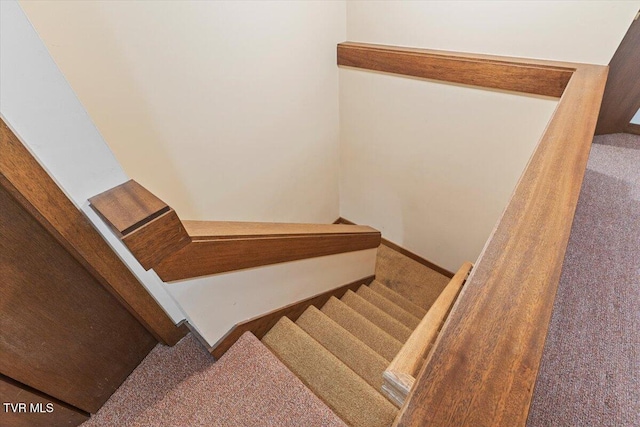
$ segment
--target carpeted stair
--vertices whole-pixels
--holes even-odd
[[[321,311],[350,333],[382,356],[391,361],[400,350],[403,344],[379,328],[365,317],[358,313],[341,301],[333,296],[323,307]]]
[[[399,306],[408,312],[421,319],[426,315],[427,311],[423,308],[407,299],[375,279],[369,286],[369,288],[385,298]]]
[[[387,426],[391,424],[395,416],[396,408],[372,387],[339,359],[286,317],[283,317],[262,340],[279,358],[296,375],[341,418],[349,425],[366,427]]]
[[[382,374],[425,314],[426,310],[379,282],[374,282],[369,286],[363,284],[356,292],[349,291],[339,300],[333,296],[321,310],[311,306],[294,322],[284,317],[262,338],[262,342],[312,391],[349,426],[382,427],[391,426],[399,410],[381,392]]]
[[[432,294],[441,289],[448,278],[436,276],[430,269],[381,245],[378,252],[385,256],[376,271],[377,281],[359,287],[356,292],[348,291],[340,300],[332,296],[321,309],[311,306],[293,322],[285,316],[260,341],[248,331],[216,362],[193,336],[189,335],[174,347],[158,345],[112,396],[102,409],[83,425],[90,427],[111,427],[115,426],[146,427],[167,425],[269,427],[304,426],[345,426],[382,427],[392,425],[398,413],[398,408],[382,394],[383,374],[433,301]],[[423,277],[422,290],[429,298],[420,293],[418,277]],[[403,270],[399,273],[392,268],[397,263]]]

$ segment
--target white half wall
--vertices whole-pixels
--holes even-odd
[[[503,210],[557,103],[555,99],[468,87],[343,67],[340,71],[341,156],[340,201],[341,216],[357,223],[370,225],[381,230],[384,237],[454,272],[464,260],[475,261]],[[639,1],[508,1],[359,1],[347,3],[347,33],[349,41],[488,54],[607,64],[618,46],[640,5]]]
[[[173,282],[168,285],[168,290],[184,309],[191,324],[195,326],[200,334],[210,345],[214,345],[236,324],[295,302],[311,297],[342,285],[350,283],[374,274],[377,249],[367,250],[321,257],[244,270],[237,272],[220,274],[199,279]]]
[[[135,179],[175,209],[181,218],[199,220],[261,221],[331,223],[339,216],[338,158],[339,154],[338,72],[336,65],[336,44],[346,39],[346,6],[344,1],[136,1],[25,1],[20,3],[57,63],[128,175]]]
[[[341,159],[341,215],[356,223],[369,225],[380,230],[385,238],[451,271],[456,271],[464,261],[475,261],[506,204],[536,144],[557,104],[557,100],[552,98],[522,96],[506,92],[485,90],[352,69],[341,69],[342,154]]]

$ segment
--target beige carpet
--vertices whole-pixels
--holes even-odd
[[[339,359],[348,367],[370,384],[375,390],[381,390],[384,370],[388,367],[390,362],[365,344],[316,308],[311,306],[295,322],[298,326]]]
[[[362,285],[356,293],[348,290],[340,300],[332,297],[321,310],[311,307],[294,323],[284,316],[261,340],[323,401],[350,426],[375,427],[390,427],[397,413],[397,409],[387,397],[382,394],[382,375],[388,364],[421,320],[402,307],[405,307],[414,312],[422,310],[400,295],[378,282],[374,282],[374,288]],[[412,288],[422,287],[423,291],[426,286],[413,283]]]
[[[427,310],[417,305],[393,291],[385,285],[375,279],[368,287],[405,310],[415,316],[416,318],[421,319],[427,314]]]
[[[383,331],[365,317],[334,297],[332,297],[323,307],[321,311],[339,325],[383,357],[390,362],[400,350],[403,344],[384,331]]]
[[[385,332],[399,341],[403,343],[408,339],[411,334],[412,330],[407,327],[394,317],[370,303],[352,291],[347,291],[341,299],[345,304],[366,318],[372,323]]]
[[[384,295],[378,293],[368,286],[363,285],[357,290],[356,294],[368,302],[382,310],[390,315],[412,330],[417,327],[421,319],[408,312],[400,306],[395,303],[391,300],[384,297]]]
[[[351,427],[386,427],[390,426],[397,413],[397,409],[361,377],[343,363],[339,359],[287,318],[283,317],[261,340],[315,393]],[[302,423],[299,425],[312,425]]]
[[[450,280],[449,278],[419,263],[382,244],[378,249],[376,268],[376,280],[380,282],[417,305],[427,310],[433,303]]]
[[[173,348],[158,345],[114,394],[98,413],[85,423],[84,427],[116,426],[331,426],[386,427],[391,425],[399,410],[381,393],[382,373],[423,315],[424,310],[382,284],[376,283],[373,288],[361,287],[356,294],[350,290],[339,300],[332,297],[321,310],[311,307],[294,323],[284,317],[263,339],[266,347],[250,333],[245,333],[217,363],[190,334]],[[430,305],[447,282],[447,278],[383,246],[378,264],[383,280],[388,280],[423,307]]]

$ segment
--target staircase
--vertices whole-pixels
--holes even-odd
[[[390,426],[397,414],[397,408],[381,394],[383,373],[421,319],[403,307],[410,308],[414,313],[427,312],[378,282],[374,282],[374,288],[385,289],[381,294],[363,284],[356,293],[349,291],[339,300],[333,296],[321,310],[310,306],[295,323],[284,316],[263,338],[262,342],[295,374],[349,426]],[[383,293],[394,298],[399,304],[384,296]]]
[[[427,313],[427,307],[421,307],[378,281],[374,281],[368,286],[364,284],[355,292],[348,290],[341,299],[332,297],[320,310],[312,305],[294,322],[285,316],[262,338],[262,342],[318,397],[349,426],[378,427],[391,426],[398,413],[398,403],[383,394],[383,374]]]
[[[250,332],[245,332],[217,362],[191,334],[173,347],[158,345],[105,404],[84,426],[89,427],[109,427],[117,425],[152,427],[163,425],[272,427],[316,426],[391,426],[396,418],[401,404],[394,393],[388,393],[388,374],[405,373],[407,378],[415,377],[417,370],[406,366],[421,366],[431,344],[458,292],[452,288],[460,272],[450,279],[383,245],[378,248],[375,280],[343,295],[341,299],[332,297],[319,309],[312,305],[293,321],[284,316],[259,340]],[[426,322],[436,331],[424,334]]]
[[[182,221],[173,209],[135,181],[129,181],[91,198],[91,205],[108,223],[145,269],[153,268],[163,281],[181,280],[277,263],[377,248],[376,281],[363,283],[358,289],[349,284],[258,318],[237,324],[211,351],[218,358],[245,332],[254,332],[282,365],[292,373],[331,410],[349,426],[390,426],[409,394],[449,311],[452,306],[471,267],[471,263],[465,263],[447,284],[447,277],[426,265],[434,265],[392,244],[381,244],[381,232],[366,226],[335,224],[246,223],[210,221]],[[240,404],[250,406],[269,401],[262,395],[255,396],[248,387],[241,392],[216,394],[221,399],[213,406],[219,409]],[[276,405],[271,400],[267,404],[271,411],[284,413],[298,404],[273,390],[284,399]],[[264,385],[278,377],[267,369],[260,378],[248,379],[243,384]],[[220,358],[235,367],[234,357]],[[242,377],[241,371],[229,377]]]

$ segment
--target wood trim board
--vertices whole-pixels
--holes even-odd
[[[161,264],[163,260],[191,243],[191,238],[187,233],[182,223],[173,209],[169,208],[166,212],[145,223],[138,228],[132,228],[129,233],[120,238],[145,269],[150,269],[157,265]]]
[[[397,406],[401,407],[413,385],[420,368],[425,361],[441,328],[467,277],[473,266],[470,262],[465,262],[459,269],[429,309],[427,313],[421,320],[408,339],[383,373],[383,391]]]
[[[375,234],[378,231],[370,227],[351,224],[342,224],[339,228],[332,224],[279,223],[259,222],[235,222],[213,221],[192,221],[184,220],[183,224],[189,235],[194,241],[203,240],[216,240],[246,238],[268,238],[286,235],[292,237],[309,237],[321,234],[343,235],[348,234],[356,234],[368,231]]]
[[[303,300],[296,302],[262,315],[238,324],[230,331],[210,349],[211,354],[218,360],[239,338],[242,334],[248,331],[253,333],[256,337],[260,339],[284,316],[295,322],[298,318],[306,309],[312,305],[319,309],[333,296],[340,298],[349,290],[356,291],[362,284],[369,285],[376,277],[372,275]]]
[[[517,186],[502,217],[495,228],[464,289],[435,344],[433,355],[421,372],[399,419],[399,426],[438,425],[448,423],[462,426],[525,425],[535,385],[572,223],[592,140],[607,73],[607,67],[580,65],[573,74],[551,120]]]
[[[125,235],[138,228],[139,228],[170,210],[169,206],[135,181],[130,180],[116,187],[117,191],[106,191],[91,198],[91,203],[99,214],[109,219],[112,227],[122,235]]]
[[[165,281],[170,281],[219,273],[260,266],[367,249],[379,247],[380,241],[379,233],[362,233],[358,234],[321,235],[311,236],[289,236],[285,235],[266,238],[245,238],[202,241],[193,241],[189,245],[165,258],[158,264],[153,267],[157,274]]]
[[[632,123],[627,124],[626,133],[632,133],[630,134],[640,135],[640,125]]]
[[[96,412],[157,343],[156,339],[57,239],[11,194],[16,190],[4,179],[0,179],[0,275],[2,282],[0,289],[1,310],[0,373],[87,412]]]
[[[297,260],[375,248],[379,246],[381,239],[380,233],[371,227],[350,225],[272,223],[210,221],[181,221],[173,210],[139,184],[130,181],[91,198],[91,206],[108,223],[145,269],[153,269],[163,281],[168,282],[254,267]],[[133,209],[133,213],[127,211]]]
[[[596,135],[628,132],[633,133],[634,128],[629,123],[640,107],[640,19],[637,18],[632,22],[626,34],[609,63],[610,71],[606,85],[601,109],[596,128]]]
[[[562,64],[545,61],[533,62],[516,58],[508,58],[483,55],[473,55],[422,49],[417,49],[360,43],[347,42],[338,44],[338,65],[455,83],[557,97],[562,95],[564,88],[571,77],[573,69]]]
[[[3,407],[0,416],[0,424],[9,427],[27,427],[78,426],[89,419],[89,414],[54,398],[0,374],[0,395],[3,403],[10,403],[14,404],[23,403],[27,405],[29,412],[20,412],[8,411]],[[32,412],[33,407],[36,411]]]
[[[47,230],[71,255],[91,273],[106,290],[110,293],[160,342],[174,346],[185,334],[181,331],[101,237],[87,218],[79,211],[25,147],[4,121],[0,121],[0,178],[11,193]]]
[[[584,174],[608,71],[607,66],[497,57],[354,43],[338,44],[338,65],[484,87],[560,97],[558,105],[472,273],[436,341],[431,358],[423,367],[395,425],[402,426],[444,425],[468,426],[525,426],[532,397],[573,218]],[[513,76],[524,76],[522,85]]]

